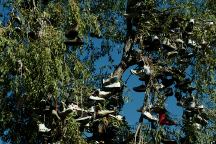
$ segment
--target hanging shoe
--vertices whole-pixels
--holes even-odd
[[[103,87],[103,89],[108,90],[120,89],[121,87],[121,83],[120,82],[116,82],[111,84],[110,84]]]
[[[162,125],[176,125],[176,123],[172,120],[171,120],[167,117],[166,113],[159,113],[159,124]]]
[[[150,121],[158,121],[158,118],[154,117],[150,112],[146,111],[142,113],[144,116],[146,118]]]
[[[135,87],[132,89],[136,92],[145,92],[146,90],[146,86],[145,85],[141,85],[137,87]]]
[[[202,127],[202,125],[198,123],[193,123],[193,125],[196,129],[200,130]]]
[[[202,126],[206,126],[208,123],[208,121],[203,118],[199,115],[198,114],[195,118],[196,123],[198,123],[202,125]]]
[[[61,120],[61,119],[58,114],[56,110],[52,110],[52,115],[59,120]]]
[[[166,97],[167,96],[168,97],[169,96],[173,96],[173,92],[172,88],[166,88],[164,93]]]
[[[99,115],[103,115],[102,116],[114,113],[116,111],[110,110],[100,110],[96,113]]]
[[[198,46],[196,42],[193,40],[189,39],[188,41],[188,45],[194,47]]]
[[[180,44],[184,44],[184,41],[181,39],[176,39],[175,42]]]
[[[97,91],[93,91],[95,92],[91,95],[96,96],[103,97],[107,97],[112,95],[112,93],[107,91],[102,91],[99,89],[95,90]]]
[[[78,35],[78,31],[74,30],[75,29],[71,29],[65,33],[65,37],[69,39],[75,39]]]
[[[87,116],[85,117],[81,117],[77,119],[74,119],[78,122],[84,121],[92,119],[92,116]]]
[[[165,38],[162,43],[163,44],[163,48],[169,51],[173,51],[177,50],[177,48],[175,44],[176,43],[171,44],[171,40],[167,38]]]
[[[71,109],[73,111],[85,111],[85,110],[81,108],[77,105],[72,103],[72,104],[69,105],[67,109]]]
[[[168,58],[174,57],[178,55],[178,52],[176,51],[172,51],[167,53]]]
[[[87,112],[92,113],[96,112],[95,107],[96,106],[94,106],[90,107],[87,111]]]
[[[123,120],[123,116],[119,115],[115,115],[109,114],[109,116],[110,116],[118,120],[118,121],[122,121]]]
[[[96,96],[90,96],[89,99],[96,101],[104,101],[106,99]]]
[[[39,132],[48,132],[52,130],[48,128],[44,125],[44,124],[40,123],[42,124],[38,124]]]
[[[83,40],[81,38],[77,37],[76,39],[70,40],[66,40],[64,43],[67,45],[79,46],[84,44]]]
[[[107,79],[104,79],[103,78],[102,83],[104,86],[112,84],[118,82],[118,76],[113,76]]]
[[[159,36],[153,36],[152,39],[151,47],[154,49],[156,49],[156,50],[160,48],[160,41],[158,37]]]

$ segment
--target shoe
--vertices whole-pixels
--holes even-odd
[[[173,92],[172,88],[166,88],[165,92],[165,96],[172,96],[173,94]]]
[[[136,92],[145,92],[146,90],[146,86],[145,85],[141,85],[137,87],[135,87],[132,89]]]
[[[198,114],[195,118],[195,121],[200,124],[204,126],[206,126],[208,123],[208,121],[203,118],[199,115]]]
[[[172,52],[168,52],[167,55],[169,58],[172,57],[176,56],[178,53],[177,51],[170,51]]]
[[[119,115],[113,116],[115,115],[109,114],[109,116],[110,116],[118,120],[118,121],[122,121],[123,120],[123,116]]]
[[[106,99],[96,96],[90,96],[89,99],[96,101],[104,101]]]
[[[97,112],[95,110],[95,106],[93,106],[87,110],[87,112],[92,113]]]
[[[77,119],[74,119],[78,122],[81,121],[89,120],[93,117],[91,116],[87,116],[85,117],[81,117]]]
[[[81,40],[83,39],[77,38],[76,39],[70,40],[66,40],[64,43],[67,45],[79,46],[84,44],[85,43]]]
[[[164,113],[159,113],[159,124],[162,125],[176,125],[176,123],[172,120],[168,119],[166,114]]]
[[[166,88],[170,86],[174,83],[174,79],[169,79],[163,78],[161,79],[162,81],[161,82],[164,86]]]
[[[70,30],[65,33],[65,37],[72,40],[73,39],[75,39],[78,35],[78,31],[72,29]]]
[[[103,91],[102,91],[99,89],[97,89],[93,94],[93,96],[106,97],[111,96],[111,92]]]
[[[197,123],[194,123],[193,125],[196,129],[200,130],[202,128],[201,124]]]
[[[43,124],[38,124],[39,130],[39,132],[48,132],[52,130],[48,128]]]
[[[177,48],[174,42],[172,45],[170,41],[171,41],[171,40],[167,38],[165,38],[162,43],[163,44],[163,48],[167,49],[169,51],[173,51],[177,50]]]
[[[142,113],[144,116],[146,118],[150,121],[158,121],[158,118],[157,118],[150,114],[152,113],[146,111]]]
[[[110,85],[110,84],[118,82],[118,77],[117,76],[113,76],[113,77],[107,79],[103,79],[102,82],[102,83],[105,87],[105,85]]]
[[[99,115],[104,115],[102,116],[114,113],[116,111],[110,110],[100,110],[96,113]]]
[[[85,111],[85,110],[81,108],[77,105],[72,103],[72,104],[69,105],[67,109],[70,109],[75,112],[76,111]]]
[[[198,46],[197,45],[196,42],[190,39],[188,41],[188,45],[194,47]]]
[[[199,105],[195,107],[198,109],[204,109],[204,106],[203,105]]]
[[[52,110],[52,115],[55,116],[58,120],[62,120],[61,119],[58,114],[56,110]]]
[[[141,77],[144,77],[146,75],[150,75],[152,72],[149,66],[148,65],[144,65],[142,68],[136,69],[132,69],[130,70],[132,74],[137,75]]]
[[[180,44],[184,44],[184,41],[181,39],[176,39],[175,42]]]
[[[195,101],[193,101],[189,103],[187,107],[189,109],[195,109],[196,105]]]
[[[152,44],[150,45],[154,48],[153,49],[157,48],[155,49],[160,48],[160,41],[158,37],[159,36],[153,36],[152,39]]]
[[[121,83],[120,82],[117,82],[113,83],[109,85],[104,86],[103,88],[106,90],[119,89],[121,88]]]

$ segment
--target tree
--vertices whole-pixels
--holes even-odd
[[[170,138],[174,137],[175,141],[183,143],[209,143],[214,140],[215,130],[215,57],[215,15],[212,1],[183,1],[179,2],[174,0],[148,1],[136,1],[128,0],[126,8],[126,13],[124,13],[125,1],[121,0],[117,1],[85,1],[71,0],[67,1],[19,0],[15,2],[7,1],[4,5],[8,4],[9,20],[2,24],[0,32],[1,58],[1,107],[1,121],[0,134],[3,140],[13,143],[52,143],[60,141],[64,143],[89,143],[97,141],[108,143],[168,143]],[[123,73],[133,65],[137,65],[139,69],[132,69],[131,73],[137,75],[144,83],[139,87],[135,87],[134,91],[141,92],[145,94],[137,130],[133,133],[125,120],[118,114],[124,105],[123,94],[124,88],[122,78]],[[184,108],[183,122],[176,123],[183,128],[174,127],[174,134],[167,125],[176,125],[174,121],[170,119],[164,106],[169,96],[175,96],[179,106]],[[102,73],[98,76],[94,75],[94,62],[108,55],[110,68],[106,66],[105,71],[112,71],[112,74]],[[121,59],[118,65],[113,65],[112,48],[118,49]],[[80,135],[87,130],[94,135],[86,140]],[[99,49],[93,42],[102,40],[102,44]],[[144,119],[150,120],[150,128],[145,127]],[[201,108],[203,103],[206,108]],[[84,117],[85,113],[89,116]],[[155,116],[159,115],[159,119]]]

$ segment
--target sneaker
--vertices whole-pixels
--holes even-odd
[[[165,96],[172,96],[173,95],[173,91],[172,88],[167,88],[165,91]]]
[[[132,74],[137,75],[141,77],[146,76],[144,75],[149,75],[153,72],[149,69],[151,68],[147,65],[145,65],[141,68],[137,69],[132,69],[130,70]]]
[[[116,111],[110,110],[99,110],[98,113],[98,115],[106,115],[114,113]]]
[[[145,85],[141,85],[137,87],[135,87],[132,89],[136,92],[145,92],[146,90],[146,86]]]
[[[189,103],[187,107],[189,109],[195,109],[196,105],[195,101],[193,101]]]
[[[69,39],[75,39],[78,35],[78,31],[72,29],[70,30],[65,33],[65,37]]]
[[[109,116],[110,116],[118,120],[118,121],[122,121],[123,120],[123,116],[119,115],[113,116],[115,115],[109,114]]]
[[[106,99],[96,96],[90,96],[89,99],[97,101],[104,101]]]
[[[197,123],[194,123],[193,125],[196,129],[200,130],[202,128],[201,124]]]
[[[93,117],[91,116],[87,116],[85,117],[81,117],[77,119],[74,119],[78,122],[81,121],[89,120]]]
[[[120,82],[116,82],[109,85],[106,85],[104,88],[108,90],[110,89],[121,88],[121,83]]]
[[[158,118],[157,118],[150,114],[152,113],[146,111],[142,113],[144,116],[145,117],[150,121],[158,121]]]
[[[176,51],[170,51],[172,52],[168,52],[167,55],[168,57],[172,57],[177,55],[179,53]]]
[[[72,40],[67,40],[64,42],[66,45],[70,45],[79,46],[84,44],[84,43],[81,38],[77,38]]]
[[[95,106],[93,106],[87,110],[87,112],[92,113],[96,112],[95,111]]]
[[[176,39],[175,42],[180,44],[184,44],[184,41],[181,39]]]
[[[78,111],[85,111],[85,110],[81,108],[77,105],[72,103],[73,104],[68,105],[68,108],[66,109],[71,109],[73,112]]]
[[[118,77],[117,76],[113,76],[113,77],[107,79],[103,79],[102,82],[103,85],[107,85],[118,82]]]
[[[194,47],[198,46],[197,45],[195,41],[190,39],[188,41],[188,45]]]
[[[55,116],[58,120],[62,120],[61,119],[58,114],[56,110],[52,110],[52,115]]]
[[[164,113],[159,113],[159,124],[162,125],[176,125],[176,123],[172,120],[168,119],[166,114]]]
[[[171,40],[167,38],[165,38],[162,43],[164,48],[168,50],[169,51],[173,51],[177,50],[177,48],[174,42],[172,45],[170,41],[171,41]]]
[[[52,130],[48,128],[43,124],[38,124],[39,130],[39,132],[48,132]]]
[[[93,96],[106,97],[111,95],[111,92],[103,91],[102,91],[99,89],[97,89],[93,94]]]

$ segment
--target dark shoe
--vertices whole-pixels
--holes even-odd
[[[135,87],[133,89],[134,91],[139,92],[145,92],[146,90],[146,86],[144,85],[139,85],[141,86]]]

